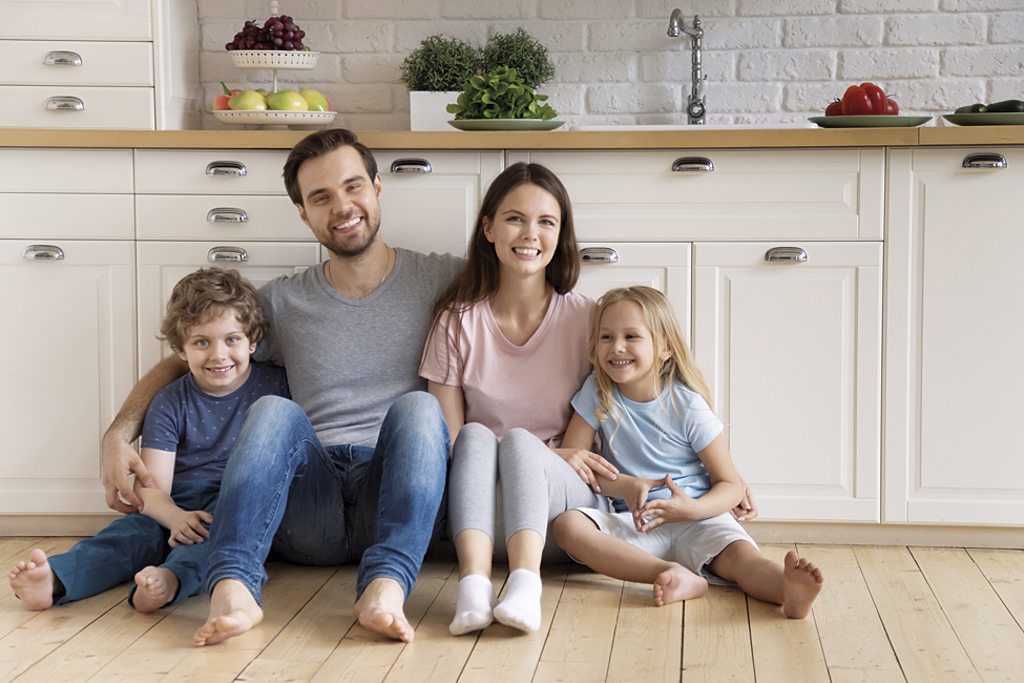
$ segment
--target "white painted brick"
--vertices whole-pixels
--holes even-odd
[[[594,86],[587,89],[586,96],[587,111],[598,113],[613,113],[625,111],[636,112],[677,112],[681,110],[682,102],[682,90],[679,86],[665,85],[635,85],[624,84],[611,86]]]
[[[362,84],[400,83],[400,66],[403,60],[399,55],[360,55],[346,57],[342,60],[341,67],[345,81],[349,83]]]
[[[628,82],[637,80],[637,56],[632,53],[550,53],[555,66],[557,80],[561,83],[599,83],[623,81]],[[666,80],[660,78],[652,80]]]
[[[782,86],[777,84],[749,83],[710,83],[707,87],[706,95],[709,114],[711,113],[732,115],[737,113],[750,112],[776,112],[780,110],[782,97]]]
[[[1024,45],[1009,47],[949,48],[943,52],[942,75],[959,76],[1020,76],[1024,71]]]
[[[938,5],[938,0],[839,0],[838,11],[842,14],[877,14],[936,11]]]
[[[988,102],[994,102],[1009,99],[1020,99],[1024,100],[1024,75],[1016,78],[998,78],[989,80],[989,93]]]
[[[242,70],[235,67],[228,52],[222,50],[218,51],[202,51],[199,56],[200,74],[201,81],[217,82],[224,81],[228,86],[241,88],[251,75],[247,70]]]
[[[308,20],[337,20],[341,18],[341,8],[344,3],[328,0],[302,0],[297,2],[293,0],[286,0],[279,3],[279,15],[289,15],[304,30],[304,22]],[[270,15],[270,4],[265,0],[246,0],[246,9],[245,18],[258,18],[265,21]],[[214,3],[199,1],[197,5],[220,4],[220,0]]]
[[[618,0],[592,0],[575,3],[562,0],[540,0],[537,10],[537,15],[544,19],[622,19],[629,18],[631,14],[628,4]],[[470,2],[477,2],[480,0],[466,0]],[[506,4],[521,4],[517,3],[506,2]],[[666,26],[668,17],[666,13]]]
[[[789,111],[808,112],[808,116],[823,115],[826,107],[836,99],[841,98],[848,84],[837,82],[829,82],[825,83],[792,83],[785,86],[783,96],[783,109]]]
[[[237,21],[240,29],[245,19],[254,17],[247,17],[246,3],[244,0],[220,0],[217,2],[197,2],[197,13],[201,23],[209,19],[231,19]]]
[[[749,114],[745,113],[736,115],[729,123],[746,124],[791,124],[796,123],[809,124],[808,117],[819,115],[822,113],[810,111],[808,112],[793,112],[761,113]]]
[[[399,19],[403,20],[418,19],[434,19],[440,15],[440,0],[416,0],[412,2],[405,0],[344,0],[344,14],[345,18],[366,19]]]
[[[521,27],[551,52],[584,51],[584,45],[586,28],[583,22],[547,22],[533,21],[535,22],[503,23],[496,23],[491,26],[488,35],[500,33],[505,34],[512,33]]]
[[[523,3],[500,0],[442,0],[440,16],[446,18],[462,20],[469,19],[528,19],[534,16],[532,8]]]
[[[888,18],[886,22],[886,43],[890,45],[903,46],[926,45],[930,46],[967,45],[981,44],[985,42],[986,26],[985,18],[978,14],[954,15],[933,15],[912,15]]]
[[[683,11],[685,20],[689,23],[694,15],[700,16],[702,20],[706,17],[723,16],[735,16],[737,0],[636,0],[636,16],[643,18],[664,18],[666,26],[673,9],[679,8]]]
[[[940,9],[949,12],[1007,10],[1021,10],[1021,0],[941,0]]]
[[[792,50],[748,51],[740,53],[738,75],[739,81],[810,81],[833,80],[837,74],[836,53],[831,50]]]
[[[432,22],[403,22],[396,25],[395,50],[403,55],[407,54],[416,48],[425,37],[438,34],[461,39],[473,45],[482,46],[487,38],[487,28],[485,24],[480,22],[447,22],[436,21]]]
[[[902,113],[950,113],[960,106],[985,101],[985,79],[934,79],[932,80],[912,80],[891,84],[892,97],[899,103]]]
[[[1024,12],[1014,13],[1007,12],[990,15],[989,19],[990,27],[989,39],[991,43],[1019,43],[1024,41]]]
[[[883,22],[881,17],[840,17],[829,18],[798,18],[785,20],[783,45],[787,47],[835,47],[880,45],[883,32]]]
[[[726,19],[710,19],[704,23],[703,47],[710,49],[771,48],[781,46],[782,21],[776,20]],[[690,49],[690,40],[680,37],[686,50]]]
[[[833,15],[835,8],[835,0],[739,0],[737,13],[741,16],[785,16],[808,15]]]
[[[213,51],[216,50],[224,50],[226,44],[233,40],[234,36],[242,27],[236,22],[232,21],[228,22],[224,21],[209,21],[202,24],[200,28],[200,49]]]
[[[844,50],[839,53],[839,80],[859,81],[870,79],[905,78],[929,78],[937,76],[939,72],[940,57],[938,49],[920,48],[899,48],[895,49]]]
[[[395,24],[387,23],[352,21],[346,21],[338,24],[335,28],[333,40],[334,48],[344,53],[377,52],[383,52],[390,51],[395,39]]]
[[[691,75],[691,61],[689,51],[672,53],[651,53],[643,55],[640,60],[640,80],[647,82],[667,81],[683,84],[688,92]],[[704,51],[702,58],[702,69],[710,81],[729,81],[735,79],[737,54],[720,51]]]
[[[338,117],[331,123],[331,127],[342,127],[356,132],[382,130],[409,130],[409,118],[408,111],[391,114],[348,114]],[[386,217],[384,226],[386,231]]]
[[[586,45],[587,49],[595,52],[643,51],[672,49],[679,39],[667,37],[667,20],[665,23],[650,21],[628,21],[626,22],[596,22],[589,24],[589,35]]]
[[[560,84],[547,84],[540,88],[541,94],[546,94],[549,98],[546,103],[556,110],[559,119],[583,112],[586,108],[586,86],[575,84],[566,85]]]
[[[396,100],[401,99],[394,95],[394,87],[387,85],[342,85],[331,89],[333,103],[343,111],[349,113],[388,113],[396,108]],[[397,86],[404,94],[406,89]],[[407,108],[407,94],[405,100]]]

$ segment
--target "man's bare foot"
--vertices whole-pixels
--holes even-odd
[[[392,639],[410,643],[414,637],[414,631],[404,615],[403,607],[405,596],[402,588],[398,582],[389,578],[378,578],[370,582],[354,605],[354,615],[363,627]]]
[[[173,600],[177,593],[179,586],[179,581],[175,574],[168,569],[151,566],[147,566],[136,574],[134,578],[137,587],[132,600],[133,605],[136,610],[143,613],[149,613],[161,608]]]
[[[652,594],[655,605],[662,606],[676,602],[701,597],[706,593],[708,588],[707,580],[697,575],[680,565],[676,565],[658,575],[653,583]]]
[[[800,557],[795,551],[788,551],[784,559],[783,612],[787,618],[803,619],[810,613],[811,606],[822,588],[824,580],[822,572],[813,564],[805,558]]]
[[[31,551],[28,559],[19,562],[13,566],[8,575],[11,588],[27,609],[32,610],[43,610],[52,606],[53,598],[54,576],[52,569],[43,550],[36,548]]]
[[[210,612],[207,622],[196,631],[193,637],[193,643],[197,646],[211,645],[248,632],[262,621],[263,612],[253,596],[244,584],[234,579],[221,579],[214,587],[210,602]]]

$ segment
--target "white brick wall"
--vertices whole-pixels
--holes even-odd
[[[521,25],[549,48],[556,66],[556,80],[542,88],[562,117],[578,124],[617,123],[684,123],[683,104],[689,91],[689,39],[671,39],[666,34],[670,10],[680,6],[688,20],[699,13],[705,28],[703,67],[708,76],[709,123],[801,122],[818,113],[850,83],[873,79],[896,97],[904,113],[941,114],[967,103],[1024,97],[1024,0],[521,0],[283,0],[281,11],[292,16],[307,33],[306,42],[322,53],[318,67],[310,71],[279,71],[279,88],[293,84],[320,89],[332,99],[339,114],[336,124],[361,129],[407,129],[409,100],[399,77],[400,62],[426,35],[445,33],[480,45],[493,32],[510,32]],[[265,20],[270,2],[259,0],[226,0],[222,2],[200,2],[201,74],[209,100],[220,92],[219,80],[234,86],[268,87],[272,72],[235,69],[223,48],[247,18]],[[203,125],[223,128],[207,114]]]

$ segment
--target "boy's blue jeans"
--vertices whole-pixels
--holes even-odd
[[[443,497],[450,441],[440,406],[431,394],[415,391],[396,400],[383,421],[376,446],[321,446],[307,415],[295,402],[276,396],[261,397],[250,409],[225,471],[211,533],[211,548],[207,576],[208,590],[228,577],[242,582],[262,605],[261,588],[268,578],[263,565],[271,549],[286,560],[305,565],[326,565],[358,562],[357,597],[374,578],[391,578],[399,583],[408,597],[431,539],[440,526],[437,519]]]
[[[67,591],[53,604],[62,604],[83,599],[102,592],[133,578],[136,572],[149,565],[160,566],[173,572],[180,582],[178,594],[170,604],[177,604],[200,592],[204,584],[206,563],[210,548],[209,538],[201,544],[168,546],[169,532],[154,520],[140,513],[131,513],[112,522],[95,536],[81,541],[65,553],[47,558],[52,569]],[[214,515],[220,482],[209,480],[186,480],[173,483],[172,497],[178,506],[186,510],[205,510]],[[136,587],[133,582],[129,595],[130,602]]]

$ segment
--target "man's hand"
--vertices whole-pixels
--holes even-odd
[[[758,513],[756,502],[752,493],[748,486],[744,482],[744,496],[737,506],[732,509],[731,512],[735,519],[739,522],[749,521],[757,517]]]
[[[203,542],[210,535],[205,525],[211,524],[213,519],[211,514],[203,510],[183,511],[175,517],[174,522],[170,528],[170,536],[167,543],[172,547],[180,545],[190,545]]]
[[[598,482],[597,474],[611,480],[617,479],[618,471],[611,463],[601,456],[588,450],[578,449],[561,448],[554,451],[563,458],[582,480],[596,492],[601,494],[601,489]]]
[[[127,514],[133,512],[142,512],[143,502],[134,492],[130,475],[134,473],[138,481],[145,487],[152,487],[156,485],[151,475],[139,456],[127,442],[113,434],[107,433],[101,442],[102,458],[102,481],[106,496],[106,503],[111,509]]]

